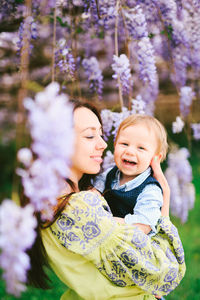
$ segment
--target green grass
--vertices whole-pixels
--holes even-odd
[[[49,277],[51,278],[52,282],[52,289],[46,290],[38,289],[30,287],[23,293],[21,295],[19,298],[6,294],[5,289],[5,284],[2,280],[0,283],[0,299],[3,300],[11,300],[15,299],[26,300],[59,300],[62,294],[66,291],[66,287],[57,277],[51,270],[48,270]]]
[[[164,299],[171,300],[199,300],[200,298],[200,230],[200,186],[199,182],[200,172],[200,154],[198,150],[199,147],[195,147],[195,151],[192,151],[192,155],[190,161],[193,167],[193,175],[194,179],[193,182],[195,186],[196,190],[196,198],[195,205],[194,209],[189,212],[188,220],[185,224],[181,224],[178,218],[171,217],[171,219],[178,229],[183,245],[185,252],[186,264],[187,268],[185,276],[179,286],[169,295]],[[59,299],[61,295],[67,288],[63,285],[52,271],[48,271],[53,284],[53,288],[49,290],[44,291],[39,289],[32,288],[28,288],[26,292],[23,293],[19,299],[26,300],[55,300]],[[5,284],[1,279],[0,286],[0,299],[6,300],[17,299],[14,297],[6,294],[5,289]]]

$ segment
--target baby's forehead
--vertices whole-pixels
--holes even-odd
[[[136,138],[141,140],[141,142],[146,140],[145,139],[151,140],[153,137],[152,142],[155,142],[155,138],[156,139],[158,143],[158,135],[154,127],[153,126],[149,126],[149,124],[145,122],[139,122],[135,124],[133,124],[125,125],[121,127],[118,133],[117,139],[120,138],[127,138],[131,140]]]
[[[129,124],[125,124],[120,128],[119,133],[120,134],[121,132],[128,131],[133,131],[131,130],[135,131],[137,126],[138,127],[139,127],[143,129],[144,130],[150,131],[154,131],[152,126],[146,122],[142,121],[138,122]]]

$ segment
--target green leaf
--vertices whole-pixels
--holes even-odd
[[[65,27],[70,28],[69,24],[65,21],[64,23],[61,18],[62,17],[57,16],[56,19],[59,23],[61,26],[61,27]]]

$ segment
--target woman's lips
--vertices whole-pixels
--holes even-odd
[[[103,161],[102,157],[100,156],[91,156],[91,158],[95,161],[99,163],[102,163]]]

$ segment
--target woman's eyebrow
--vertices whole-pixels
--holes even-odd
[[[89,129],[94,131],[98,130],[102,130],[102,127],[97,128],[95,127],[86,127],[88,128],[84,128],[81,132],[83,132]]]

